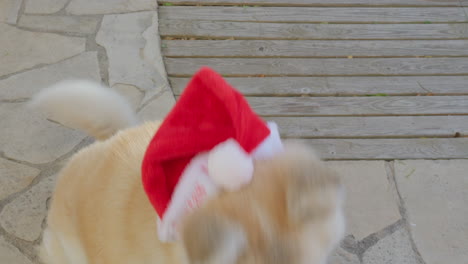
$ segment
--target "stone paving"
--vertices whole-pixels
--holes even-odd
[[[84,134],[49,121],[25,107],[27,100],[39,90],[60,80],[74,78],[102,81],[128,98],[143,120],[161,119],[175,102],[168,83],[160,51],[156,0],[0,0],[0,263],[38,264],[33,248],[41,240],[41,231],[44,226],[47,207],[57,172],[72,154],[93,141]],[[468,160],[398,160],[394,161],[328,161],[329,165],[343,174],[347,192],[348,235],[330,260],[330,264],[369,264],[406,263],[411,264],[468,263]]]

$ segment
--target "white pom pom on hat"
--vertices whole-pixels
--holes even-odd
[[[254,169],[253,160],[243,148],[239,144],[235,139],[229,139],[221,143],[211,150],[208,156],[208,173],[209,175],[217,185],[228,191],[233,191],[238,189],[251,181]]]

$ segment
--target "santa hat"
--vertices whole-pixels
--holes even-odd
[[[266,123],[254,113],[242,95],[228,84],[220,75],[208,68],[202,68],[192,79],[186,88],[175,106],[162,123],[149,145],[142,164],[142,179],[145,190],[149,199],[159,216],[158,229],[161,241],[169,241],[175,239],[178,234],[177,230],[179,222],[184,215],[200,205],[207,199],[216,195],[220,190],[233,191],[250,182],[253,172],[253,159],[261,159],[268,158],[282,149],[282,146],[276,125],[272,123]]]

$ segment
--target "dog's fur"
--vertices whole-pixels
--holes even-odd
[[[59,175],[48,215],[47,225],[40,248],[40,256],[45,264],[164,264],[200,263],[215,264],[284,264],[323,264],[330,252],[340,241],[344,232],[344,222],[342,212],[342,192],[338,177],[318,160],[310,149],[301,145],[286,144],[284,153],[278,154],[273,160],[256,162],[253,182],[242,190],[230,193],[224,193],[208,202],[185,219],[181,233],[181,241],[168,244],[162,243],[158,240],[156,224],[157,215],[148,200],[141,184],[140,168],[145,151],[158,126],[159,122],[151,122],[132,127],[137,119],[131,109],[119,95],[107,88],[89,82],[64,82],[42,92],[33,101],[33,105],[46,111],[52,119],[76,128],[81,128],[100,140],[76,153]]]

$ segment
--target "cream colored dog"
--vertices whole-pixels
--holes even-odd
[[[310,149],[305,146],[286,144],[285,151],[269,161],[256,162],[253,182],[239,191],[223,194],[211,200],[184,219],[181,241],[169,244],[161,243],[158,238],[156,223],[157,215],[147,198],[141,183],[140,168],[145,151],[160,123],[152,122],[138,125],[136,116],[124,99],[110,89],[92,83],[80,81],[68,81],[45,90],[33,100],[32,104],[47,113],[49,118],[75,128],[83,129],[99,140],[75,154],[60,173],[52,200],[40,252],[42,260],[47,264],[199,264],[204,263],[211,264],[322,264],[344,234],[344,221],[342,211],[342,192],[338,177],[318,160]]]

